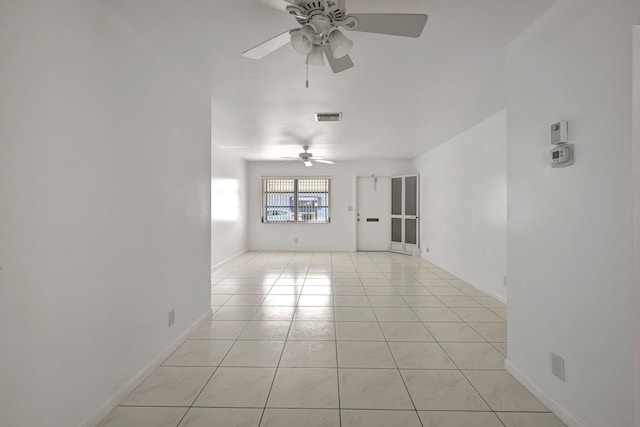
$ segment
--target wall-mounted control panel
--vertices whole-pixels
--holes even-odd
[[[560,168],[569,166],[575,163],[574,148],[574,144],[567,144],[569,140],[568,129],[568,121],[561,121],[550,125],[551,133],[551,142],[554,146],[550,152],[550,163],[553,168]]]
[[[562,122],[555,123],[551,125],[551,144],[556,145],[563,144],[568,142],[568,121],[560,121]]]
[[[571,165],[575,163],[574,156],[574,148],[573,144],[563,144],[555,147],[550,151],[551,157],[551,164],[553,168],[557,168],[564,167]]]

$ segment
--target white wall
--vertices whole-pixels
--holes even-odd
[[[313,168],[307,168],[300,162],[249,162],[248,192],[249,198],[248,204],[249,210],[249,249],[254,250],[286,250],[290,251],[319,250],[356,251],[356,224],[355,220],[356,190],[356,176],[368,176],[373,175],[388,176],[413,172],[409,161],[395,161],[373,162],[363,161],[361,162],[339,162],[335,165],[316,164]],[[261,180],[262,176],[267,177],[296,176],[325,176],[331,178],[331,224],[262,224],[261,219]],[[348,211],[348,206],[354,206],[354,211]],[[294,238],[298,238],[298,244],[294,243]]]
[[[94,425],[154,363],[209,311],[210,161],[210,101],[179,68],[157,56],[102,0],[37,1],[3,0],[0,4],[0,280],[0,425],[25,427]],[[175,309],[176,325],[167,328],[168,310]]]
[[[211,231],[211,266],[213,267],[229,259],[246,251],[248,242],[247,229],[248,208],[247,203],[247,162],[239,158],[227,150],[223,150],[215,142],[215,129],[213,129],[212,162],[212,208]]]
[[[634,30],[633,53],[634,57],[633,72],[633,105],[632,109],[633,123],[633,154],[634,210],[634,224],[633,228],[634,244],[634,254],[633,258],[634,266],[635,306],[634,305],[635,325],[634,333],[635,339],[635,399],[636,405],[635,409],[636,425],[640,425],[640,25],[635,25]]]
[[[421,175],[421,240],[424,258],[502,301],[506,301],[506,290],[503,284],[503,278],[506,273],[506,140],[507,112],[502,111],[414,160],[414,167]]]
[[[508,343],[508,369],[537,394],[570,426],[634,426],[633,414],[632,255],[631,103],[632,26],[639,18],[637,0],[560,0],[509,46],[508,141]],[[576,145],[576,164],[565,169],[552,169],[549,164],[549,125],[560,120],[569,120],[570,141]],[[566,382],[551,376],[550,352],[555,352],[565,358]]]

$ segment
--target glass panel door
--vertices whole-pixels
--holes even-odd
[[[391,250],[400,253],[413,254],[419,247],[419,175],[406,175],[392,178],[391,200],[392,204],[391,215],[392,226],[391,231]]]
[[[392,215],[402,215],[403,213],[403,177],[393,177],[392,180]]]

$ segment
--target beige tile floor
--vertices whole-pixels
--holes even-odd
[[[415,257],[386,253],[298,253],[250,252],[212,272],[212,316],[101,423],[99,427],[296,427],[416,426],[435,427],[555,427],[564,425],[503,369],[506,346],[506,306],[432,264]]]

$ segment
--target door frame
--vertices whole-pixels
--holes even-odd
[[[394,249],[394,244],[390,233],[390,251],[396,253],[411,255],[413,255],[416,249],[420,252],[420,236],[421,232],[420,228],[421,224],[420,217],[420,212],[421,208],[420,201],[420,177],[419,173],[409,173],[407,174],[391,176],[391,194],[393,194],[393,179],[398,178],[402,178],[402,215],[393,215],[393,209],[390,213],[391,221],[393,222],[394,217],[402,219],[401,232],[402,240],[401,244],[403,249]],[[407,217],[405,210],[406,206],[405,200],[406,192],[406,177],[416,177],[416,213],[415,217],[416,225],[416,244],[410,244],[412,247],[411,251],[407,251],[406,234],[406,226],[405,224]],[[393,200],[392,202],[392,210],[393,208]]]
[[[359,208],[358,204],[359,196],[359,188],[358,183],[360,178],[388,178],[391,186],[391,175],[367,174],[357,174],[354,179],[355,195],[353,216],[354,230],[354,248],[355,252],[358,252],[358,233],[359,235],[358,226],[358,215]],[[388,234],[390,237],[391,229],[391,223],[389,223],[389,227]],[[391,248],[389,243],[388,249],[385,251],[379,251],[382,252],[389,252]],[[388,196],[391,197],[391,192],[390,190]],[[390,215],[390,211],[386,214]]]

